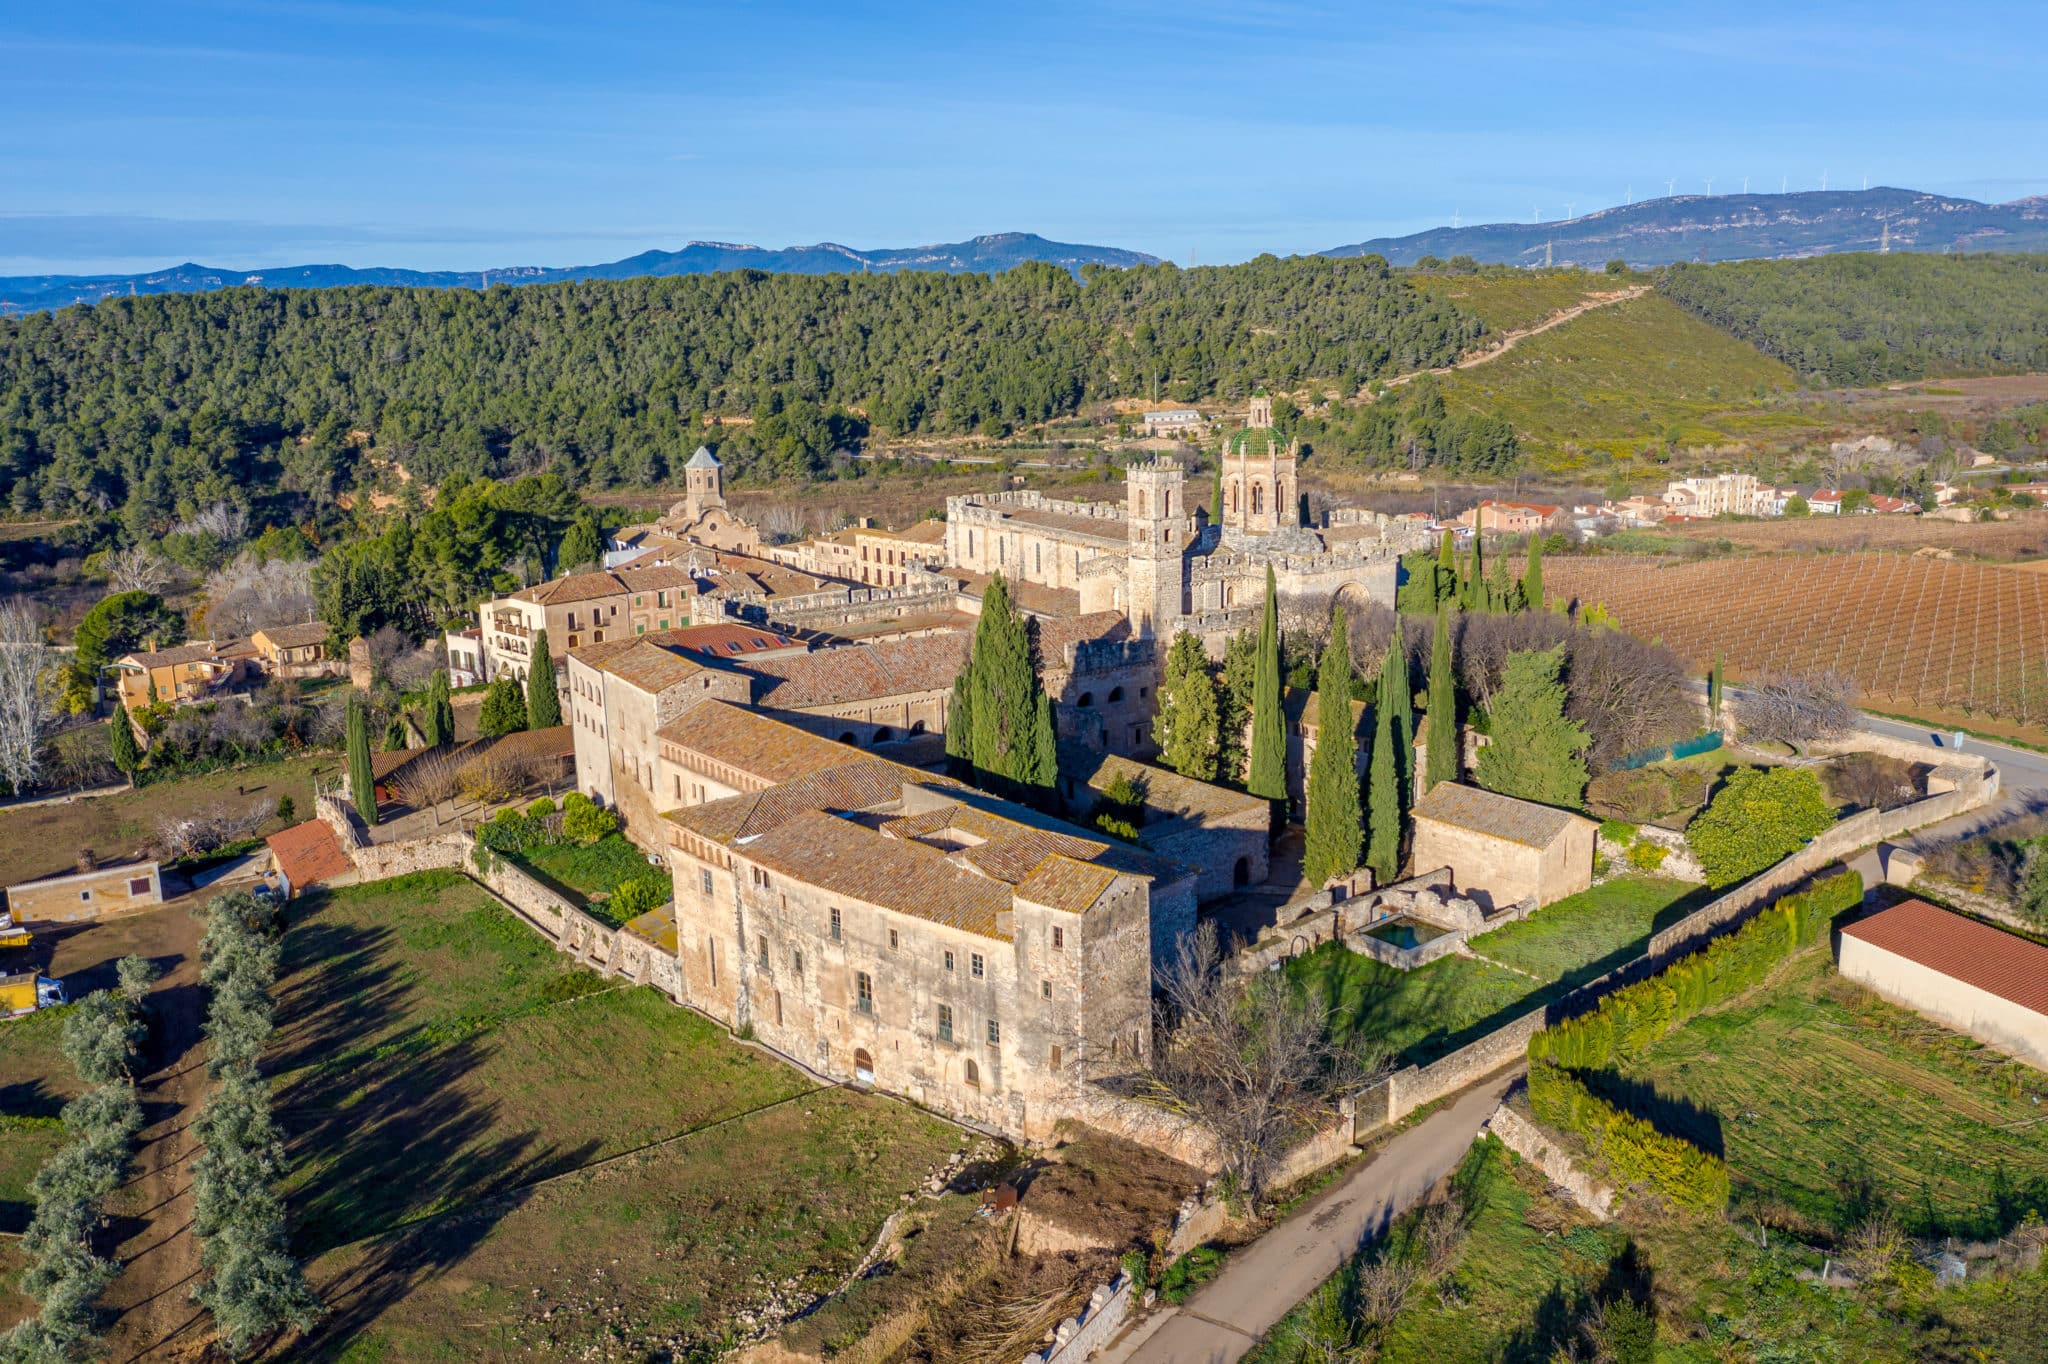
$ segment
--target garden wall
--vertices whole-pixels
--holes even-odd
[[[1098,1286],[1082,1315],[1063,1321],[1056,1329],[1054,1343],[1045,1349],[1025,1357],[1024,1364],[1078,1364],[1107,1344],[1121,1329],[1127,1319],[1134,1284],[1128,1274],[1121,1275],[1111,1284]]]
[[[1539,1128],[1502,1103],[1485,1124],[1508,1148],[1535,1166],[1553,1183],[1570,1195],[1573,1200],[1605,1220],[1611,1213],[1615,1190],[1579,1169],[1570,1156],[1560,1148]]]

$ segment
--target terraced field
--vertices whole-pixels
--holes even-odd
[[[1938,708],[2038,725],[2048,720],[2048,576],[1975,563],[1899,554],[1855,553],[1758,556],[1697,561],[1647,556],[1560,557],[1546,564],[1546,586],[1553,595],[1606,609],[1618,625],[1639,637],[1659,641],[1704,669],[1720,654],[1735,681],[1774,671],[1838,671],[1853,681],[1866,705]]]

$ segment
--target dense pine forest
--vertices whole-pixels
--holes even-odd
[[[1990,255],[1861,254],[1798,260],[1671,266],[1659,287],[1679,305],[1789,364],[1808,382],[1852,387],[1943,375],[2048,370],[2048,255]]]
[[[379,454],[436,484],[458,475],[502,477],[547,468],[594,486],[662,484],[700,439],[705,413],[752,418],[721,430],[720,453],[738,478],[817,475],[839,449],[869,434],[1008,432],[1074,411],[1086,398],[1137,393],[1192,400],[1316,378],[1344,386],[1453,358],[1485,330],[1476,319],[1407,286],[1378,259],[1264,258],[1237,267],[1087,269],[1085,282],[1054,266],[1026,265],[997,276],[912,273],[815,277],[747,272],[470,291],[427,289],[260,290],[121,299],[0,323],[0,508],[20,514],[120,509],[133,532],[246,489],[278,487],[320,500],[355,477],[350,431],[368,431]]]

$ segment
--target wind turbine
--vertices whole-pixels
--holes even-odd
[[[1712,177],[1705,177],[1706,194],[1711,197],[1713,180]]]
[[[1828,172],[1824,170],[1821,177],[1821,189],[1825,192],[1828,187]]]
[[[1460,219],[1459,210],[1454,209],[1453,222],[1454,230],[1458,228],[1460,224]]]
[[[1574,215],[1575,201],[1567,201],[1565,218],[1568,222]]]
[[[1625,204],[1632,204],[1632,183],[1630,183],[1625,190]]]
[[[1789,176],[1781,174],[1781,195],[1787,192]]]
[[[1743,194],[1747,195],[1749,191],[1749,183],[1750,177],[1746,175],[1743,178]]]
[[[1869,178],[1867,170],[1862,177],[1862,189],[1866,191],[1868,190],[1868,184]]]
[[[1675,192],[1675,178],[1667,178],[1667,197],[1671,197]]]

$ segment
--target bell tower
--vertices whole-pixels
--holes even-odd
[[[1261,536],[1300,525],[1297,485],[1298,450],[1291,442],[1283,446],[1272,426],[1273,404],[1271,397],[1261,391],[1250,398],[1247,427],[1226,437],[1222,453],[1223,503],[1221,518],[1227,537]]]
[[[700,446],[685,466],[686,484],[686,516],[694,521],[711,509],[724,507],[722,488],[722,466],[706,446]]]
[[[1139,637],[1170,640],[1181,618],[1184,589],[1184,559],[1191,533],[1186,504],[1183,467],[1173,459],[1163,459],[1126,468],[1128,596],[1126,614]]]

